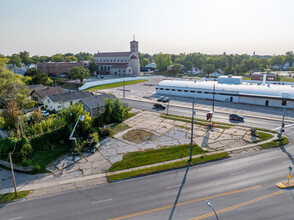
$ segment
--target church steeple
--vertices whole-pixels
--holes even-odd
[[[130,51],[133,52],[138,53],[138,43],[139,42],[135,41],[135,35],[133,35],[133,41],[130,42]]]

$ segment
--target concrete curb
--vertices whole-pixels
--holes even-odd
[[[288,181],[277,183],[277,186],[282,189],[290,188],[294,187],[294,181],[292,180],[291,182],[290,180],[288,184]]]

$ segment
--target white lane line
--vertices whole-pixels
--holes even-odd
[[[13,220],[22,219],[24,217],[21,216],[19,217],[18,217],[10,219],[8,220]]]
[[[236,175],[241,174],[246,172],[247,171],[243,171],[239,172],[230,174],[231,175]]]
[[[93,202],[90,204],[95,204],[109,201],[112,201],[114,199],[106,199],[108,200],[104,200]]]
[[[289,163],[290,165],[291,161],[285,161],[281,163]]]
[[[281,129],[281,126],[271,129],[273,131]],[[294,125],[294,124],[289,124],[284,126],[286,129],[286,127],[290,127]]]
[[[166,187],[166,189],[174,188],[182,186],[183,185],[176,185],[172,186]]]

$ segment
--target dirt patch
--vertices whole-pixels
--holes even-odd
[[[122,138],[134,143],[139,144],[144,142],[148,140],[154,140],[156,138],[154,134],[148,131],[140,129],[134,129],[127,132],[127,133],[122,136]]]

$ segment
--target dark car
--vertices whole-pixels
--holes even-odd
[[[170,101],[170,98],[168,97],[166,97],[161,101],[165,103]]]
[[[230,120],[233,120],[244,121],[244,117],[237,114],[230,114],[229,117]]]
[[[156,103],[153,105],[155,108],[164,109],[166,109],[166,106],[164,104]]]
[[[162,102],[165,97],[164,96],[160,96],[157,101],[161,102],[161,100]]]

